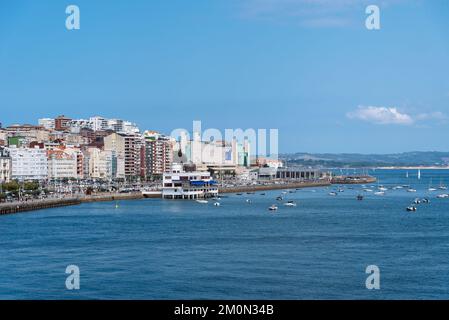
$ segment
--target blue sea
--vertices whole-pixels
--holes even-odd
[[[336,197],[328,194],[337,187],[304,189],[285,194],[285,200],[297,201],[297,207],[287,207],[275,200],[281,190],[249,195],[226,194],[218,207],[192,201],[151,199],[119,202],[118,209],[113,202],[93,203],[5,216],[0,216],[0,299],[449,299],[449,199],[437,199],[436,195],[447,191],[428,192],[429,185],[449,184],[449,170],[422,170],[420,181],[415,170],[410,170],[408,179],[405,170],[378,170],[369,172],[380,179],[379,184],[390,187],[407,184],[418,190],[416,194],[400,190],[389,190],[384,197],[362,191],[362,186],[346,186]],[[380,290],[368,290],[364,284],[368,275],[365,271],[370,264],[380,268]],[[80,290],[66,290],[67,265],[77,265],[80,270]],[[418,205],[418,211],[411,213],[404,210],[417,197],[428,197],[432,203]],[[280,208],[275,213],[268,211],[268,207],[277,202]],[[357,194],[364,194],[364,201],[356,201]]]

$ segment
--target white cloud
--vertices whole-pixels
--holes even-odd
[[[397,108],[378,107],[372,106],[359,106],[357,110],[347,113],[347,117],[351,119],[356,119],[365,121],[377,124],[393,124],[408,125],[412,125],[415,121],[411,116],[405,113],[401,113]]]
[[[394,107],[361,106],[359,106],[355,111],[349,112],[345,115],[350,119],[360,120],[372,123],[385,125],[389,124],[406,125],[411,125],[420,123],[419,126],[427,125],[431,123],[444,124],[448,122],[449,118],[447,115],[439,111],[425,113],[421,113],[414,115],[403,112]]]

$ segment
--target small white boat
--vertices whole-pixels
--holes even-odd
[[[252,202],[251,199],[246,199],[247,204],[248,203],[251,203]]]
[[[418,210],[417,209],[415,206],[410,206],[405,209],[410,212],[414,212]]]
[[[337,193],[335,192],[330,192],[329,195],[332,196],[337,196]]]
[[[206,200],[196,200],[197,203],[206,204],[209,202]]]
[[[287,202],[283,205],[291,207],[295,207],[298,205],[293,201],[289,201]]]
[[[427,190],[433,192],[436,191],[438,190],[435,188],[430,188]]]
[[[418,198],[416,198],[413,202],[413,204],[420,204],[421,202],[422,201]]]
[[[365,192],[373,192],[373,190],[371,189],[364,189]]]
[[[410,188],[406,191],[412,193],[418,192],[417,191],[417,190],[412,188]]]
[[[380,192],[375,192],[374,195],[380,196],[384,196],[385,194],[385,192],[383,191],[378,191]]]
[[[216,202],[212,205],[216,206],[220,206],[220,202]]]
[[[436,196],[438,197],[436,198],[442,199],[449,198],[449,194],[441,194]]]
[[[378,190],[381,191],[386,191],[389,189],[384,187],[379,187]]]
[[[273,204],[274,205],[271,205],[268,209],[268,210],[273,211],[279,210],[278,209],[278,207],[277,206]]]

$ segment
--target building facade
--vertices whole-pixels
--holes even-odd
[[[38,147],[32,148],[23,148],[12,147],[8,148],[11,158],[11,179],[22,181],[37,180],[47,180],[48,174],[48,164],[46,150]]]
[[[163,199],[197,199],[214,197],[218,195],[218,191],[217,182],[212,179],[209,172],[191,171],[188,172],[184,171],[181,164],[174,164],[171,172],[163,174],[163,182],[162,195]]]
[[[162,135],[156,132],[148,132],[148,131],[144,133],[145,153],[145,173],[148,178],[153,178],[164,175],[162,174],[169,171],[172,167],[173,155],[173,149],[174,143],[172,139],[168,137]]]
[[[0,183],[10,182],[11,178],[11,159],[9,151],[5,148],[4,147],[0,147]]]
[[[71,154],[63,150],[47,150],[48,164],[48,179],[52,180],[65,179],[78,179],[78,167],[77,158],[75,154]]]

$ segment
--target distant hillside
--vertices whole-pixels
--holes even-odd
[[[288,162],[289,165],[332,167],[368,167],[391,166],[449,166],[449,152],[405,152],[407,153],[389,154],[332,154],[328,153],[322,154],[305,153],[285,154],[280,155],[281,159]]]

